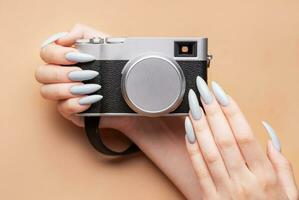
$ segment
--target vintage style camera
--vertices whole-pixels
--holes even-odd
[[[211,58],[208,54],[207,38],[193,38],[173,37],[161,38],[129,37],[127,38],[104,38],[82,39],[77,41],[76,46],[79,51],[94,56],[97,60],[90,62],[77,64],[84,70],[94,70],[99,72],[100,75],[91,80],[85,81],[85,83],[95,83],[103,86],[95,93],[103,96],[102,100],[94,104],[86,111],[78,114],[85,117],[85,128],[89,141],[96,150],[104,154],[112,156],[130,154],[138,151],[138,147],[133,144],[125,151],[119,152],[110,149],[103,143],[99,129],[100,116],[147,116],[151,117],[166,116],[176,116],[187,115],[189,111],[188,98],[188,93],[189,89],[193,89],[199,98],[199,94],[196,88],[196,77],[201,76],[206,82],[207,78],[207,70]]]
[[[153,117],[160,116],[170,116],[187,115],[189,111],[187,95],[189,89],[194,89],[199,97],[196,87],[196,76],[201,76],[205,81],[207,78],[207,69],[210,58],[207,51],[207,38],[185,38],[181,37],[173,38],[137,38],[130,37],[126,38],[98,38],[78,40],[76,43],[77,48],[80,52],[89,54],[94,56],[97,60],[87,63],[81,63],[79,66],[83,69],[89,69],[99,71],[99,76],[85,83],[96,83],[102,86],[100,90],[96,93],[102,95],[103,99],[99,102],[94,104],[86,111],[80,114],[82,116],[125,116],[140,115]]]

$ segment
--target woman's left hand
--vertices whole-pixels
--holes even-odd
[[[204,199],[298,199],[298,193],[291,165],[280,151],[280,143],[273,129],[265,122],[263,123],[271,138],[268,143],[266,154],[255,137],[247,121],[237,105],[231,97],[227,95],[217,83],[212,82],[212,94],[203,79],[197,77],[197,86],[201,96],[201,100],[205,113],[200,107],[194,91],[189,91],[190,116],[186,118],[185,123],[187,148],[195,171],[199,180],[202,193]]]

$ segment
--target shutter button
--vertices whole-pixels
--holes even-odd
[[[125,39],[126,38],[118,38],[114,37],[116,38],[113,37],[111,38],[106,38],[106,43],[111,44],[113,44],[124,43]]]

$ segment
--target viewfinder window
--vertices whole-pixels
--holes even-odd
[[[174,56],[177,57],[196,57],[197,55],[197,42],[191,41],[176,41],[174,47]]]

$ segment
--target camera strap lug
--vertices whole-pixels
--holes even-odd
[[[207,55],[207,66],[209,69],[211,61],[213,59],[213,55]]]

